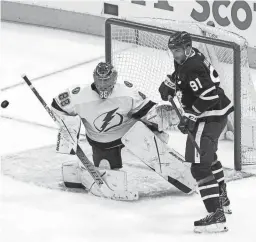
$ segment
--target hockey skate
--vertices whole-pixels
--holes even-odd
[[[232,214],[232,211],[229,206],[230,206],[230,201],[227,195],[226,184],[227,183],[224,183],[218,187],[220,187],[220,203],[223,208],[224,212],[224,213],[228,214]]]
[[[215,212],[211,213],[204,218],[200,220],[194,222],[194,232],[199,233],[211,233],[224,232],[228,231],[228,229],[226,225],[226,220],[224,212],[222,208],[218,208]]]

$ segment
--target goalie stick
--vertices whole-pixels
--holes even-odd
[[[87,157],[79,145],[77,145],[77,149],[76,154],[77,156],[89,173],[93,178],[96,184],[99,188],[101,192],[103,197],[108,198],[110,198],[116,200],[137,200],[138,198],[138,193],[136,192],[124,191],[117,191],[113,190],[108,186],[94,166]],[[26,75],[21,76],[27,84],[38,99],[51,117],[58,125],[60,123],[59,122],[52,111],[48,106],[44,100],[32,84],[31,82]],[[67,127],[66,126],[63,121],[62,121],[68,132],[69,132]]]
[[[187,130],[188,134],[188,136],[193,145],[196,149],[199,154],[201,155],[201,151],[200,148],[196,142],[193,136],[189,130]],[[182,118],[182,116],[173,99],[171,96],[168,96],[168,99],[170,103],[171,103],[175,110],[178,116],[179,120],[183,119]]]

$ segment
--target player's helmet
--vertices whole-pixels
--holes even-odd
[[[94,83],[97,90],[100,96],[100,98],[105,99],[110,95],[116,83],[117,79],[117,72],[111,64],[103,62],[100,62],[96,67],[93,73]]]
[[[173,49],[180,48],[180,47],[184,48],[189,45],[192,46],[192,39],[190,34],[184,31],[180,32],[177,32],[170,36],[168,43],[168,47],[169,49]]]

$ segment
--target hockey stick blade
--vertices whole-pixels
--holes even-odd
[[[79,159],[92,177],[99,188],[101,192],[103,197],[108,198],[115,200],[129,201],[130,200],[138,200],[138,192],[124,191],[116,191],[111,189],[102,178],[99,173],[94,166],[87,157],[79,145],[77,145],[77,150],[76,154]],[[44,100],[32,84],[31,82],[26,75],[22,75],[22,77],[32,91],[41,103],[45,109],[54,121],[55,122],[59,125],[59,122],[52,111]]]

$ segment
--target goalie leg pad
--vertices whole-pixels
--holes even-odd
[[[69,188],[84,188],[81,181],[80,168],[77,161],[71,161],[67,162],[64,162],[62,165],[62,176],[65,186]]]
[[[127,181],[126,172],[118,170],[113,170],[103,169],[99,168],[98,170],[101,175],[101,176],[111,189],[117,191],[127,191]],[[100,190],[91,176],[87,170],[83,168],[81,168],[81,179],[82,183],[87,189],[91,193],[96,196],[100,196],[102,195]]]
[[[190,163],[184,162],[184,158],[179,153],[172,149],[164,143],[152,132],[141,122],[136,122],[136,124],[126,133],[122,139],[123,144],[136,156],[148,166],[164,178],[169,182],[182,191],[186,193],[190,193],[196,189],[197,184],[194,178],[192,177],[190,169],[191,165]]]
[[[86,169],[76,161],[69,161],[71,162],[67,162],[63,163],[62,168],[62,174],[64,183],[66,187],[73,188],[83,188],[87,190],[92,193],[92,194],[97,196],[101,196],[101,193],[96,185],[94,180]],[[127,176],[125,171],[117,170],[113,170],[105,169],[101,167],[98,170],[104,180],[112,190],[125,191],[127,190]],[[102,163],[106,165],[106,162],[105,161]]]

